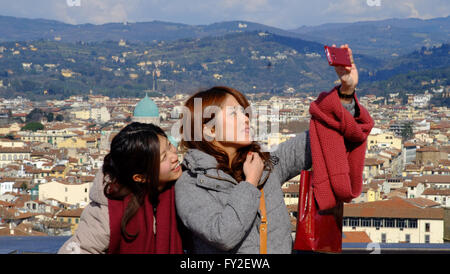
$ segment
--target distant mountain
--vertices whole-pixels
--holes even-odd
[[[364,74],[362,77],[367,77],[368,80],[375,81],[386,80],[394,75],[433,69],[437,69],[450,67],[450,44],[442,44],[442,45],[429,48],[424,47],[411,53],[389,60],[391,61],[381,63],[380,67],[374,69],[370,72],[370,76]]]
[[[347,43],[359,53],[379,58],[389,58],[406,54],[422,47],[430,47],[450,42],[450,16],[443,18],[436,18],[427,20],[415,19],[392,19],[377,21],[367,21],[351,23],[345,23],[325,24],[318,26],[305,26],[289,31],[301,34],[303,39],[314,41],[326,44],[343,44]]]
[[[388,59],[407,54],[424,46],[430,47],[450,42],[450,17],[425,20],[417,19],[394,19],[348,23],[325,24],[318,26],[304,26],[294,30],[285,30],[261,24],[245,21],[238,21],[222,22],[206,25],[191,25],[158,21],[129,23],[110,23],[99,25],[88,24],[72,25],[52,20],[19,18],[6,16],[0,16],[0,41],[29,41],[41,39],[46,40],[52,40],[57,39],[63,42],[73,42],[82,41],[86,42],[117,41],[123,39],[132,42],[173,41],[180,39],[196,39],[211,36],[222,36],[227,34],[257,31],[268,32],[282,36],[297,38],[316,42],[322,44],[343,44],[348,43],[357,53],[379,59]]]
[[[157,92],[170,95],[181,92],[189,92],[214,85],[227,85],[235,87],[244,92],[268,92],[272,94],[279,94],[293,89],[299,92],[318,92],[330,89],[337,79],[334,69],[328,66],[324,55],[323,44],[295,37],[283,30],[243,21],[226,22],[202,26],[197,26],[160,22],[124,24],[84,25],[71,25],[49,20],[21,19],[10,17],[0,17],[0,39],[8,40],[15,37],[14,41],[0,42],[0,96],[5,97],[21,95],[36,99],[61,98],[76,94],[99,93],[113,96],[141,96],[145,90],[152,90],[154,86]],[[361,79],[360,86],[364,92],[375,94],[412,90],[418,92],[424,89],[448,85],[448,75],[450,64],[450,49],[448,43],[432,47],[420,46],[396,57],[385,58],[376,51],[393,49],[388,47],[365,49],[368,54],[360,54],[365,44],[361,42],[359,51],[352,43]],[[435,28],[434,22],[426,29],[417,27],[421,32]],[[317,32],[333,26],[318,26]],[[344,24],[343,28],[352,27],[353,24]],[[363,42],[365,36],[362,32],[359,36]],[[400,38],[396,43],[407,43]],[[269,32],[263,28],[268,28],[277,33]],[[118,43],[123,38],[127,43]],[[32,39],[24,42],[26,36]],[[296,34],[302,37],[306,34]]]
[[[94,92],[116,96],[141,96],[144,90],[152,90],[154,85],[157,91],[169,95],[182,92],[191,92],[199,88],[215,85],[226,85],[235,87],[244,92],[267,92],[278,94],[290,88],[304,92],[317,92],[330,89],[334,85],[337,78],[333,68],[329,67],[324,55],[323,44],[259,31],[229,34],[224,36],[210,36],[199,39],[182,39],[174,41],[154,43],[150,42],[129,43],[125,45],[111,41],[87,43],[83,42],[69,43],[39,40],[28,42],[0,42],[0,52],[2,56],[0,64],[0,80],[5,88],[0,88],[0,96],[12,96],[23,94],[27,96],[63,98],[75,94],[87,94],[91,88]],[[378,60],[356,54],[355,58],[361,68],[369,72],[380,65]],[[154,82],[153,73],[158,74],[158,79]]]
[[[133,23],[129,22],[119,23],[110,23],[99,25],[88,24],[72,25],[52,20],[19,18],[6,16],[0,16],[0,42],[5,41],[29,41],[41,39],[48,40],[60,39],[64,42],[73,42],[82,41],[86,42],[117,41],[122,39],[131,42],[170,41],[187,38],[200,38],[208,36],[222,36],[226,34],[250,31],[266,31],[280,35],[296,37],[300,38],[300,35],[277,28],[255,23],[244,21],[235,21],[216,23],[208,25],[197,25],[197,26],[175,23],[158,21]]]

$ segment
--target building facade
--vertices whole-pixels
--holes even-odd
[[[366,233],[373,242],[384,243],[443,243],[444,235],[444,208],[422,208],[401,198],[392,198],[394,199],[358,204],[346,204],[344,208],[343,231],[362,231]]]
[[[75,183],[73,184],[69,183],[65,183],[54,181],[49,181],[51,182],[39,184],[39,200],[44,201],[44,200],[52,198],[59,201],[73,205],[77,205],[83,209],[89,202],[89,193],[92,183]]]

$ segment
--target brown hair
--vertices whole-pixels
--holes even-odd
[[[223,86],[216,86],[209,89],[197,92],[186,101],[185,105],[190,111],[190,123],[191,127],[188,131],[181,128],[181,133],[183,137],[180,144],[183,150],[192,149],[197,149],[215,157],[218,163],[217,169],[219,169],[230,175],[239,182],[245,180],[245,176],[243,172],[243,165],[249,152],[257,152],[264,161],[267,168],[271,168],[270,154],[266,152],[261,152],[261,146],[255,141],[249,145],[238,149],[237,154],[230,165],[228,154],[220,148],[208,141],[206,141],[202,133],[202,137],[201,141],[195,140],[194,135],[196,132],[203,132],[203,126],[215,117],[206,118],[202,115],[205,108],[209,106],[220,106],[227,96],[230,95],[234,97],[241,106],[245,109],[251,105],[242,93],[232,88]],[[194,113],[194,99],[201,98],[202,106],[201,113]],[[201,123],[195,123],[194,120],[197,117],[202,117]]]
[[[147,197],[156,208],[159,193],[157,187],[159,181],[160,159],[160,146],[158,136],[166,137],[164,131],[155,125],[135,122],[128,125],[119,132],[112,140],[110,152],[105,156],[102,170],[104,174],[104,194],[108,199],[117,200],[122,200],[129,195],[131,196],[123,215],[121,222],[121,232],[126,241],[133,241],[137,236],[139,232],[135,234],[131,234],[126,231],[126,227],[129,222],[137,212],[144,202]],[[132,179],[135,174],[143,174],[145,178],[145,183],[136,182]]]

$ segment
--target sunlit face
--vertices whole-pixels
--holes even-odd
[[[168,183],[177,180],[181,176],[182,172],[181,166],[178,160],[177,150],[169,141],[166,137],[158,136],[159,141],[160,145],[160,165],[159,180],[157,188],[161,192],[165,187]],[[146,178],[141,174],[135,174],[132,179],[137,182],[144,183]]]
[[[181,166],[178,159],[177,150],[169,141],[166,137],[158,136],[160,144],[160,165],[159,182],[158,189],[162,190],[167,183],[176,180],[181,176],[182,172]]]
[[[233,96],[227,95],[221,106],[221,110],[218,114],[215,123],[213,131],[215,136],[215,141],[219,142],[223,146],[229,146],[242,147],[250,145],[252,141],[251,131],[249,118],[244,109]]]

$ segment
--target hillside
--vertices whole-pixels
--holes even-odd
[[[47,40],[61,39],[62,42],[76,42],[80,41],[87,42],[118,41],[122,39],[132,42],[171,41],[188,38],[201,38],[209,36],[222,36],[227,34],[254,31],[267,31],[275,34],[300,38],[301,35],[261,24],[244,21],[233,21],[216,23],[208,25],[191,25],[161,21],[141,22],[108,23],[99,25],[89,24],[72,25],[53,20],[19,18],[0,15],[0,42],[15,41],[31,41],[40,39]]]
[[[336,79],[334,69],[329,67],[324,57],[322,44],[260,32],[246,32],[217,37],[208,37],[200,39],[184,39],[171,42],[129,44],[120,46],[117,42],[75,43],[66,43],[50,41],[16,42],[0,43],[0,48],[3,48],[3,56],[0,63],[0,79],[5,87],[0,90],[0,95],[11,96],[16,93],[20,93],[37,96],[42,96],[45,92],[47,96],[65,97],[74,94],[86,94],[91,89],[96,92],[113,96],[135,96],[153,88],[154,72],[157,79],[155,86],[158,91],[169,95],[178,92],[189,92],[199,88],[214,85],[228,85],[236,87],[244,92],[268,91],[278,93],[291,87],[299,91],[308,91],[317,92],[331,87]],[[374,67],[373,60],[358,56],[357,61],[370,67]]]
[[[345,23],[325,24],[318,26],[304,26],[291,31],[302,35],[302,38],[308,40],[326,44],[341,44],[348,43],[360,53],[366,55],[383,59],[404,55],[422,47],[432,47],[442,43],[446,43],[450,42],[450,16],[443,18],[437,18],[426,20],[410,18],[411,19],[392,19],[376,21],[367,21],[351,23]]]
[[[268,92],[276,94],[294,90],[301,93],[310,92],[317,95],[320,91],[328,90],[334,85],[337,78],[333,68],[328,66],[322,44],[291,37],[282,36],[266,32],[243,32],[226,35],[171,41],[126,43],[114,41],[71,43],[41,40],[25,42],[0,42],[0,96],[7,97],[22,95],[35,99],[64,98],[76,94],[87,94],[91,92],[113,96],[143,96],[145,89],[161,94],[189,93],[201,88],[217,85],[225,85],[232,86],[244,92]],[[437,47],[420,49],[405,55],[387,61],[355,53],[355,58],[360,74],[360,85],[365,91],[377,94],[400,91],[404,93],[411,89],[411,75],[426,82],[430,82],[432,87],[438,87],[447,81],[447,74],[442,72],[449,67],[449,44],[444,44]],[[415,84],[413,90],[420,91]]]
[[[304,26],[294,30],[285,30],[261,24],[245,21],[236,21],[222,22],[206,25],[191,25],[161,21],[139,22],[110,23],[99,25],[87,24],[73,25],[51,20],[35,19],[28,19],[5,16],[0,16],[0,42],[15,41],[52,40],[57,39],[63,42],[75,42],[80,41],[87,42],[118,41],[122,39],[134,43],[141,42],[164,41],[168,42],[183,39],[196,39],[211,36],[221,37],[228,34],[257,31],[268,32],[282,36],[297,38],[316,42],[320,44],[350,44],[355,52],[378,59],[389,59],[404,55],[423,47],[431,47],[444,43],[450,42],[450,17],[425,20],[411,18],[407,19],[392,19],[376,21],[367,21],[351,23],[341,23],[325,24],[318,26]]]

